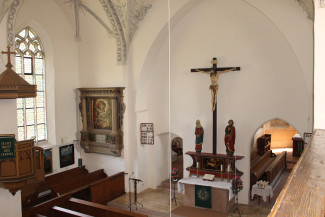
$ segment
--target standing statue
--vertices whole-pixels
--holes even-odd
[[[225,129],[225,135],[224,139],[226,148],[226,153],[231,156],[233,155],[235,150],[234,147],[236,134],[235,127],[232,125],[234,124],[233,120],[229,120],[228,123],[229,124]]]
[[[204,130],[200,123],[200,120],[197,120],[196,123],[195,133],[196,137],[195,144],[196,144],[195,148],[196,152],[201,153],[203,140],[204,134]]]

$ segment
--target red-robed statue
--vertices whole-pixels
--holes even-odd
[[[232,125],[234,124],[233,120],[229,120],[228,123],[229,124],[225,129],[225,135],[224,139],[226,148],[226,151],[227,155],[233,155],[235,150],[234,147],[236,134],[235,129],[236,128]]]

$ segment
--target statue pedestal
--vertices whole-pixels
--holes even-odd
[[[217,178],[226,179],[232,179],[236,177],[237,176],[242,176],[244,172],[239,171],[235,166],[236,161],[244,158],[244,156],[240,156],[236,155],[231,156],[222,154],[201,153],[193,152],[186,152],[186,154],[191,156],[193,160],[193,162],[192,166],[187,169],[190,173],[191,175],[195,176],[199,176],[207,174],[212,174],[216,176]]]

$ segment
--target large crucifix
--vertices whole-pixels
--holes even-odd
[[[231,67],[217,68],[217,58],[214,57],[212,61],[211,60],[212,66],[212,68],[201,68],[191,69],[191,72],[200,72],[205,73],[210,75],[211,81],[210,89],[211,91],[211,97],[213,116],[213,154],[217,154],[217,103],[218,83],[218,79],[220,74],[223,73],[230,71],[239,71],[241,67]]]

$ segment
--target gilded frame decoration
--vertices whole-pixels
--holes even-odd
[[[80,94],[80,109],[83,127],[81,134],[80,145],[87,153],[98,153],[116,156],[121,156],[121,152],[123,148],[123,116],[125,108],[123,101],[123,93],[124,87],[116,87],[112,88],[79,88]]]

